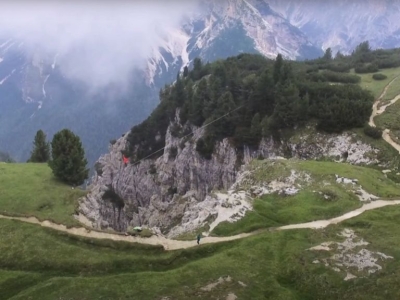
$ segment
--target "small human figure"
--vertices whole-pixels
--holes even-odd
[[[123,156],[123,161],[125,166],[128,164],[129,160],[127,157],[126,158],[124,154]]]
[[[200,242],[201,237],[201,233],[200,232],[197,236],[197,244],[201,243]]]

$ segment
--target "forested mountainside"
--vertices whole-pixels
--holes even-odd
[[[279,136],[280,130],[287,128],[297,128],[314,121],[318,130],[337,133],[347,129],[364,126],[371,112],[373,99],[372,94],[356,85],[361,80],[357,73],[376,72],[381,68],[400,66],[399,50],[371,50],[367,41],[358,46],[352,55],[346,56],[339,53],[334,59],[329,48],[321,59],[302,62],[284,61],[280,55],[273,61],[258,55],[245,54],[212,63],[203,64],[200,59],[196,59],[193,70],[179,74],[175,83],[162,89],[160,93],[161,103],[146,121],[132,129],[128,137],[128,146],[125,153],[135,161],[148,156],[165,145],[165,135],[170,122],[175,119],[176,110],[179,109],[180,124],[174,124],[171,133],[176,137],[183,137],[190,133],[192,128],[184,125],[189,124],[199,127],[211,123],[205,129],[205,135],[197,141],[196,149],[206,158],[210,158],[215,142],[227,137],[239,150],[242,145],[256,146],[263,136]],[[159,156],[163,152],[156,152],[153,157]],[[356,74],[350,74],[350,69],[354,69]],[[232,112],[221,119],[227,112]]]

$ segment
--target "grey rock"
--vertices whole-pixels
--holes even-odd
[[[243,158],[239,157],[234,147],[225,139],[216,144],[212,159],[206,161],[196,150],[196,142],[203,134],[203,130],[192,127],[195,132],[192,139],[180,148],[180,139],[172,136],[170,130],[171,126],[167,129],[164,154],[155,160],[147,159],[135,164],[124,165],[122,161],[122,150],[126,149],[127,134],[120,138],[114,145],[110,145],[108,154],[101,156],[97,164],[101,167],[101,176],[96,175],[91,179],[90,193],[80,201],[79,211],[89,219],[99,229],[111,228],[118,231],[126,231],[129,226],[147,226],[153,228],[160,229],[164,234],[169,232],[171,228],[181,223],[186,211],[190,211],[198,202],[202,202],[213,190],[228,190],[236,180],[241,166],[260,156],[267,158],[275,158],[283,156],[287,151],[287,145],[293,157],[302,158],[319,158],[323,156],[330,156],[351,149],[355,150],[354,154],[348,156],[348,162],[357,163],[366,163],[374,161],[365,159],[365,153],[376,151],[368,145],[361,143],[357,146],[351,142],[352,136],[348,134],[340,135],[327,135],[318,134],[318,141],[313,143],[302,141],[296,145],[282,142],[276,143],[271,138],[262,140],[258,149],[254,150],[245,147]],[[103,199],[104,192],[111,187],[123,201],[123,206]],[[175,158],[169,157],[171,147],[176,147],[178,152]],[[215,202],[209,201],[210,211]],[[293,190],[288,190],[286,194],[292,194]],[[178,113],[175,122],[179,123]]]

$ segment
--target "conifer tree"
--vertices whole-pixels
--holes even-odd
[[[64,129],[55,134],[51,143],[52,149],[52,159],[49,163],[55,177],[69,184],[75,185],[79,185],[83,184],[84,180],[88,178],[88,174],[89,170],[86,168],[87,162],[80,138],[71,131],[67,129]]]
[[[274,83],[276,84],[280,81],[281,77],[281,75],[283,64],[283,59],[281,54],[278,54],[276,60],[274,64],[273,71],[273,75]]]
[[[327,48],[324,54],[323,59],[326,60],[332,60],[332,52],[331,48]]]
[[[33,149],[31,153],[31,155],[28,161],[29,162],[42,163],[47,162],[50,158],[50,148],[49,144],[46,140],[46,134],[41,130],[40,130],[36,133],[33,144]]]

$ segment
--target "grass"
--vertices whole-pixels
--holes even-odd
[[[6,240],[1,246],[1,255],[2,269],[12,273],[24,270],[42,274],[41,280],[33,286],[27,284],[25,289],[12,299],[97,299],[160,299],[165,296],[175,299],[214,299],[225,297],[232,291],[240,298],[258,299],[269,293],[275,299],[291,299],[296,293],[281,286],[277,278],[285,261],[285,256],[299,255],[306,248],[319,241],[317,236],[311,235],[307,231],[266,234],[239,241],[210,245],[203,245],[190,250],[183,250],[165,253],[156,248],[144,248],[117,243],[114,249],[98,243],[93,243],[89,240],[76,240],[66,235],[59,235],[52,231],[28,224],[2,220],[0,224],[1,234],[6,236]],[[210,292],[202,291],[201,287],[215,281],[220,277],[229,275],[233,278],[232,282],[220,285]],[[242,287],[237,281],[245,283],[248,287]],[[13,235],[4,235],[12,230]]]
[[[61,223],[69,226],[73,226],[79,224],[73,217],[77,204],[78,198],[83,196],[87,193],[78,189],[72,190],[70,186],[65,185],[59,182],[53,177],[51,169],[45,164],[34,164],[28,163],[26,164],[0,164],[0,213],[4,214],[13,215],[35,216],[41,220],[50,220],[56,223]]]
[[[7,241],[1,245],[1,262],[5,262],[5,257],[9,257],[7,270],[3,265],[0,274],[0,287],[9,295],[16,295],[10,299],[83,299],[161,299],[166,296],[172,299],[225,299],[229,293],[233,293],[240,299],[399,299],[400,295],[398,285],[400,277],[400,228],[397,223],[400,218],[400,206],[394,206],[367,212],[346,222],[320,230],[296,230],[267,232],[241,240],[218,244],[204,245],[191,249],[165,253],[161,249],[139,247],[122,243],[114,243],[108,246],[101,241],[94,242],[86,239],[75,239],[37,226],[5,220],[0,221],[0,228],[2,236],[11,230],[14,234],[7,236]],[[391,255],[394,259],[387,262],[377,261],[384,269],[376,273],[347,282],[343,281],[345,274],[335,272],[321,264],[314,264],[313,261],[329,255],[329,253],[305,250],[326,241],[341,240],[337,235],[343,228],[351,228],[361,237],[370,243],[368,249]],[[211,292],[200,289],[224,276],[230,276],[233,280],[218,285]],[[21,240],[27,236],[31,236],[26,247],[21,247]],[[25,280],[19,288],[17,284],[25,276]],[[34,251],[30,251],[27,247],[33,247]],[[23,271],[32,268],[31,272]],[[239,281],[246,285],[242,286]]]
[[[385,95],[382,100],[391,100],[395,98],[399,93],[400,95],[400,78],[397,78],[390,86],[387,90],[387,91]],[[400,74],[400,69],[399,71],[399,76]]]
[[[344,178],[358,179],[360,185],[368,192],[383,198],[391,198],[400,197],[400,190],[398,185],[391,180],[385,177],[383,173],[378,170],[341,163],[316,161],[291,160],[263,161],[258,160],[252,162],[250,168],[254,170],[253,176],[256,182],[269,182],[274,179],[289,177],[291,169],[299,172],[305,172],[310,175],[312,180],[310,183],[300,182],[303,187],[298,194],[291,196],[281,196],[276,194],[266,195],[254,200],[253,206],[254,210],[247,213],[244,218],[234,223],[224,222],[218,225],[213,231],[213,235],[220,236],[234,235],[244,232],[250,232],[258,229],[274,227],[290,224],[300,223],[322,219],[327,219],[335,217],[357,208],[362,204],[352,191],[350,186],[336,183],[336,174]],[[328,200],[324,195],[330,196]]]
[[[397,101],[397,102],[386,108],[385,112],[374,119],[376,125],[382,128],[387,128],[391,130],[400,130],[400,101]]]
[[[397,223],[400,218],[400,206],[393,206],[368,212],[346,222],[320,230],[265,231],[249,238],[217,244],[203,244],[193,248],[166,252],[160,247],[79,237],[30,224],[8,220],[0,220],[0,299],[38,299],[42,300],[53,299],[87,300],[92,299],[178,299],[225,299],[230,292],[240,299],[367,299],[399,299],[400,265],[400,228]],[[376,169],[329,162],[289,160],[262,161],[256,160],[250,166],[256,170],[253,180],[267,181],[286,176],[293,170],[309,173],[313,181],[307,183],[301,177],[298,182],[306,188],[294,196],[267,195],[254,202],[255,211],[230,227],[223,224],[216,228],[222,233],[234,233],[266,227],[332,217],[361,205],[350,191],[348,186],[335,183],[335,174],[349,178],[357,178],[362,186],[371,193],[387,198],[400,196],[400,188]],[[83,191],[73,190],[53,180],[49,169],[43,165],[23,164],[17,165],[0,165],[0,206],[11,213],[28,214],[61,222],[71,222],[76,197]],[[391,255],[395,258],[387,262],[378,262],[385,268],[375,274],[347,282],[343,281],[345,274],[335,272],[321,264],[313,264],[314,260],[331,254],[305,250],[322,242],[341,239],[336,235],[344,228],[351,228],[361,237],[371,243],[368,249]],[[218,285],[210,291],[202,290],[205,286],[229,275],[233,280]],[[36,210],[36,206],[47,201],[52,197],[55,201],[51,210]],[[332,196],[326,200],[319,192]]]
[[[363,88],[371,91],[375,98],[378,98],[381,94],[385,86],[391,81],[398,75],[400,74],[400,67],[396,67],[398,68],[383,69],[378,72],[381,73],[387,76],[388,77],[384,80],[376,80],[372,79],[373,73],[361,74],[355,74],[361,77],[361,82],[358,84]],[[350,73],[355,75],[354,69],[352,69]],[[395,92],[396,88],[392,88],[394,91],[390,91],[390,93],[394,93]],[[390,88],[388,91],[389,92]]]

